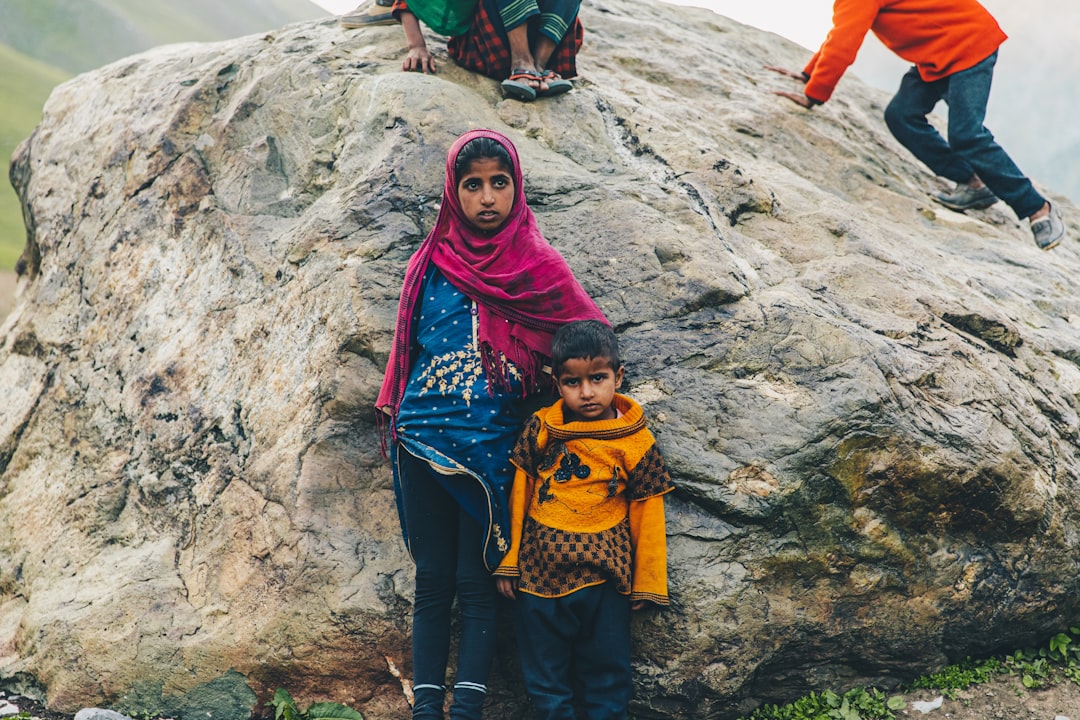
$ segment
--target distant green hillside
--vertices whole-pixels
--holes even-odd
[[[328,13],[307,0],[186,0],[182,3],[162,0],[0,0],[0,41],[24,54],[73,73],[85,71],[157,45],[185,41],[212,41],[275,29],[289,23],[325,17]]]
[[[0,268],[12,268],[25,243],[25,231],[17,198],[14,191],[6,180],[8,163],[6,162],[19,142],[30,134],[41,118],[41,109],[52,88],[69,77],[62,71],[23,55],[4,45],[0,45],[0,105],[4,110],[0,115],[0,152],[4,158],[4,182],[0,184]]]
[[[307,0],[186,0],[182,3],[164,0],[0,0],[0,154],[5,172],[0,185],[0,268],[12,268],[25,243],[25,232],[17,199],[7,180],[8,161],[16,145],[30,134],[41,118],[41,109],[53,86],[74,75],[159,45],[187,41],[213,41],[271,30],[295,22],[326,17],[327,12]]]

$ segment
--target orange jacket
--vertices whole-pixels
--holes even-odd
[[[1007,37],[991,14],[976,0],[834,0],[833,27],[819,50],[802,71],[809,78],[804,91],[807,97],[823,103],[829,99],[838,81],[855,59],[867,31],[871,29],[883,44],[902,58],[915,64],[923,80],[930,82],[973,67],[991,55]]]

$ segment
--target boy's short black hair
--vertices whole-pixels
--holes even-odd
[[[617,337],[608,325],[596,320],[583,320],[569,323],[559,328],[554,335],[552,343],[552,363],[553,373],[556,377],[566,361],[572,359],[605,358],[609,360],[614,371],[621,367]]]

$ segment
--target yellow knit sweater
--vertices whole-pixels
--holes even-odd
[[[639,404],[625,395],[616,395],[614,403],[620,416],[612,420],[564,423],[562,400],[530,417],[510,458],[517,468],[510,499],[511,548],[494,575],[518,578],[517,590],[542,597],[561,597],[587,586],[612,581],[621,594],[667,606],[666,539],[663,496],[674,488]]]

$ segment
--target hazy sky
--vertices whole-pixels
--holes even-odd
[[[674,4],[703,7],[743,23],[780,34],[808,48],[816,49],[821,43],[831,26],[832,0],[758,0],[751,2],[744,0],[685,0]],[[339,14],[349,11],[358,5],[361,0],[311,0],[332,13]]]

